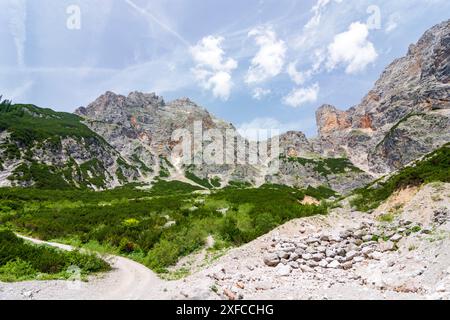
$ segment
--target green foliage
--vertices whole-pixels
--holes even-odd
[[[320,186],[316,188],[310,186],[305,190],[305,194],[309,196],[313,197],[317,199],[328,199],[332,197],[336,197],[338,194],[333,190],[323,186]]]
[[[19,231],[28,232],[39,238],[49,240],[68,241],[88,247],[93,246],[107,248],[114,253],[119,253],[145,263],[156,271],[164,272],[167,267],[177,262],[179,258],[187,255],[203,247],[208,235],[213,235],[221,247],[240,245],[256,238],[291,219],[326,213],[325,206],[306,206],[299,204],[307,192],[284,186],[266,185],[258,189],[252,188],[239,189],[235,188],[216,190],[209,195],[191,193],[200,188],[179,182],[171,182],[158,180],[151,190],[140,190],[134,185],[107,191],[97,192],[74,190],[0,189],[0,203],[9,214],[0,214],[0,221]],[[320,198],[321,192],[315,190]],[[189,210],[195,206],[196,211]],[[228,209],[227,213],[220,209]]]
[[[209,181],[208,179],[201,178],[197,176],[192,172],[189,170],[188,169],[185,173],[185,177],[190,180],[206,188],[211,189],[213,188],[213,186]]]
[[[249,188],[253,186],[251,184],[247,182],[235,181],[231,181],[227,184],[229,185],[225,188]]]
[[[221,181],[220,177],[215,177],[211,179],[210,182],[211,185],[216,188],[220,188],[221,186]]]
[[[38,246],[27,242],[15,236],[11,231],[5,230],[0,230],[0,280],[5,281],[18,281],[32,279],[38,274],[60,274],[66,271],[68,267],[78,266],[83,274],[87,274],[95,272],[108,271],[111,267],[105,262],[94,255],[83,254],[76,251],[70,252],[66,252],[53,248],[45,246]]]
[[[8,179],[21,183],[32,184],[34,181],[34,187],[40,189],[63,189],[74,188],[70,183],[63,178],[63,175],[59,169],[53,166],[42,164],[35,162],[29,164],[23,163],[15,169],[12,176],[8,177]]]
[[[423,184],[437,181],[446,182],[450,182],[450,143],[431,153],[422,160],[418,161],[413,165],[405,168],[400,171],[385,182],[378,181],[375,188],[373,184],[367,187],[354,191],[355,197],[350,203],[359,210],[366,211],[373,209],[379,206],[381,202],[385,200],[397,190],[412,186],[418,186]]]
[[[73,114],[58,112],[48,109],[44,109],[31,105],[15,104],[17,105],[4,104],[0,104],[0,131],[7,130],[11,133],[11,140],[25,146],[30,146],[36,142],[41,142],[48,140],[58,143],[62,137],[69,137],[89,139],[101,139],[97,135],[81,122],[81,118]]]
[[[159,179],[157,179],[153,184],[151,190],[152,194],[165,195],[177,193],[190,193],[197,190],[201,190],[201,188],[190,184],[178,181],[167,181]]]
[[[3,101],[3,97],[4,96],[0,95],[0,106],[10,106],[12,102],[9,100],[4,99]]]
[[[388,214],[384,214],[379,217],[379,221],[383,222],[387,222],[389,223],[393,222],[395,217],[394,216],[394,215],[390,213]]]
[[[284,156],[280,156],[280,159],[284,161],[292,162],[301,164],[303,166],[312,166],[316,172],[324,176],[335,174],[342,174],[348,172],[362,172],[362,170],[353,165],[349,159],[343,158],[335,158],[315,159],[311,159],[296,157],[291,157],[287,158]]]
[[[6,282],[10,282],[30,280],[36,278],[38,272],[34,268],[30,262],[24,261],[19,258],[9,261],[5,264],[0,267],[0,281]]]

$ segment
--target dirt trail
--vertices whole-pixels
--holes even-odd
[[[9,284],[0,283],[0,300],[7,299],[37,299],[104,300],[150,300],[167,299],[168,295],[165,288],[176,283],[162,280],[152,271],[141,264],[125,258],[116,256],[107,256],[106,259],[111,265],[113,269],[110,273],[90,277],[89,282],[46,281],[33,281]],[[74,247],[67,245],[43,241],[19,235],[17,235],[21,238],[36,244],[52,246],[64,250],[71,251],[75,249]]]

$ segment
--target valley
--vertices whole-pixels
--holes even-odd
[[[258,143],[244,138],[232,124],[218,118],[188,98],[167,101],[153,93],[130,92],[127,96],[107,91],[87,106],[78,108],[73,114],[0,99],[0,299],[293,299],[450,299],[450,20],[430,28],[406,54],[389,65],[361,103],[344,111],[325,104],[316,112],[318,136],[310,138],[301,132],[290,131]],[[82,278],[76,289],[70,287],[71,267],[76,267]],[[198,125],[205,130],[196,141]]]

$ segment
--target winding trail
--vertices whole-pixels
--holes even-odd
[[[26,298],[39,299],[80,300],[157,300],[170,299],[168,287],[175,286],[177,282],[171,282],[162,280],[152,271],[146,267],[129,259],[117,256],[107,255],[104,259],[110,263],[112,267],[112,271],[107,273],[93,276],[90,277],[88,282],[49,281],[32,281],[8,284],[0,283],[0,299],[13,299],[24,298],[15,296],[13,292],[21,291]],[[69,251],[76,250],[71,246],[62,244],[43,241],[23,236],[18,234],[17,236],[23,239],[39,245],[46,245]]]

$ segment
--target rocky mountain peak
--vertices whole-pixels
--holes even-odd
[[[342,111],[331,105],[325,104],[318,109],[316,113],[316,117],[319,133],[322,136],[327,135],[335,131],[340,130],[345,130],[351,126],[351,122],[348,112]]]
[[[384,71],[372,89],[358,105],[346,111],[341,111],[331,105],[324,105],[316,112],[319,134],[319,150],[325,154],[345,153],[353,162],[373,173],[388,173],[433,150],[447,141],[444,133],[450,132],[450,82],[450,19],[430,29],[414,44],[410,46],[407,55],[394,61]]]
[[[165,105],[165,101],[162,97],[158,96],[154,93],[144,93],[136,91],[134,91],[129,94],[126,100],[128,105],[131,105],[139,107],[154,106],[161,107]]]

